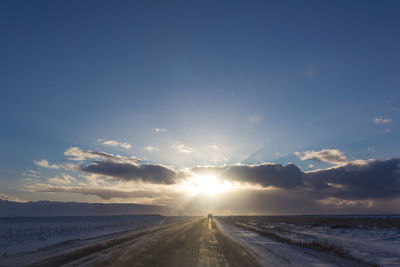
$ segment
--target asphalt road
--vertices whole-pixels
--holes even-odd
[[[203,218],[194,219],[160,227],[114,240],[111,240],[83,248],[61,254],[49,259],[44,260],[35,264],[37,266],[150,266],[223,266],[260,266],[250,253],[238,244],[222,234],[216,226],[213,219]]]

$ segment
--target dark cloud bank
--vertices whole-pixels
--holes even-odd
[[[348,161],[344,154],[338,150],[307,151],[303,154],[297,153],[301,160],[314,160],[328,162],[339,165],[328,169],[304,172],[295,165],[291,164],[285,166],[278,164],[235,165],[214,167],[202,166],[184,170],[178,170],[157,164],[145,164],[140,159],[133,157],[127,157],[71,147],[64,154],[74,161],[80,161],[79,169],[86,173],[108,176],[115,180],[128,181],[141,181],[145,183],[171,185],[176,184],[192,175],[211,174],[222,180],[260,185],[259,189],[241,189],[240,193],[229,191],[218,196],[218,201],[209,202],[212,198],[199,195],[195,196],[189,201],[183,201],[183,195],[168,196],[169,203],[163,202],[171,207],[181,206],[183,212],[195,214],[205,209],[214,209],[231,213],[296,213],[342,213],[363,212],[367,213],[400,212],[400,159],[375,160],[363,161]],[[104,199],[139,197],[157,198],[162,199],[168,193],[164,192],[122,191],[106,189],[72,188],[45,188],[49,192],[72,192],[97,196]]]
[[[330,197],[353,200],[392,198],[400,196],[400,159],[390,159],[386,160],[376,160],[360,163],[353,163],[328,169],[309,172],[303,172],[295,165],[291,164],[284,166],[277,164],[242,165],[215,167],[196,167],[191,169],[191,173],[200,174],[212,173],[225,180],[256,184],[265,187],[270,187],[304,193],[313,199],[322,199]],[[180,172],[161,165],[147,164],[125,163],[105,160],[93,162],[86,166],[80,167],[83,172],[105,175],[118,179],[127,181],[131,180],[159,184],[174,184],[184,177]]]
[[[280,188],[292,188],[302,186],[304,186],[302,179],[303,174],[299,168],[292,164],[285,166],[278,164],[261,164],[259,165],[239,165],[235,166],[213,167],[196,167],[192,169],[192,172],[199,174],[213,173],[227,180],[258,184],[264,187],[272,186]]]
[[[140,180],[146,182],[158,184],[171,184],[175,183],[176,172],[166,167],[160,165],[146,164],[138,164],[124,163],[108,161],[97,161],[87,166],[80,166],[81,170],[85,172],[104,175],[113,177],[118,179],[127,181],[132,180]]]
[[[350,164],[341,167],[318,171],[304,174],[304,180],[311,189],[314,196],[321,198],[328,196],[347,199],[388,198],[400,196],[400,159],[391,159],[383,161],[375,160],[364,165]]]

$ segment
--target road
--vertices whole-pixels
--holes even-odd
[[[259,266],[259,264],[255,259],[251,253],[221,233],[217,227],[213,219],[205,218],[196,218],[190,220],[159,227],[121,238],[107,241],[97,244],[67,252],[45,260],[36,263],[34,266],[148,266],[243,266]]]

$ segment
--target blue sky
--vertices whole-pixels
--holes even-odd
[[[333,166],[321,160],[302,160],[293,153],[328,149],[341,151],[350,160],[386,159],[399,157],[400,123],[400,32],[400,2],[394,1],[204,1],[1,1],[0,6],[0,84],[1,88],[0,107],[0,184],[2,192],[26,199],[71,199],[71,195],[50,195],[24,190],[24,174],[39,167],[33,162],[45,159],[58,165],[66,161],[64,151],[71,147],[137,157],[148,163],[161,164],[177,169],[190,168],[198,165],[253,164],[268,162],[285,164],[294,163],[303,171]],[[130,144],[129,148],[102,144],[108,139]],[[78,196],[80,200],[95,201],[84,196]]]

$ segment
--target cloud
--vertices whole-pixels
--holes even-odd
[[[254,115],[250,115],[247,119],[250,123],[256,124],[261,122],[263,119],[262,115],[256,114],[252,114]]]
[[[150,146],[147,146],[143,149],[149,152],[157,151],[158,149],[156,147],[152,146],[148,145]]]
[[[37,171],[29,169],[28,172],[33,175],[36,176],[39,174]]]
[[[400,159],[383,160],[372,160],[362,165],[350,163],[346,165],[324,170],[319,170],[300,174],[303,185],[293,187],[293,182],[281,185],[276,184],[276,180],[263,179],[263,185],[274,185],[272,189],[267,188],[255,189],[245,189],[238,191],[230,191],[218,197],[218,202],[207,202],[202,195],[197,196],[185,204],[184,211],[195,213],[202,209],[206,212],[212,210],[221,214],[289,214],[320,213],[330,214],[337,213],[341,214],[348,213],[352,214],[359,213],[399,213],[400,195]],[[245,172],[247,176],[241,176],[240,180],[257,181],[261,178],[253,178],[248,170],[249,165],[241,170]],[[278,172],[279,179],[287,180],[291,177]],[[204,173],[215,171],[215,167],[203,168]],[[221,174],[232,178],[231,173]],[[258,175],[254,177],[262,177],[265,175]],[[223,168],[232,168],[226,166]],[[233,179],[237,180],[237,176]]]
[[[167,129],[159,128],[155,128],[155,132],[160,133],[161,132],[165,132],[166,130]]]
[[[313,160],[330,163],[332,164],[336,164],[340,165],[349,163],[349,162],[344,154],[344,153],[337,149],[322,149],[324,150],[316,151],[305,151],[303,155],[299,152],[295,152],[294,154],[298,156],[302,161],[307,160]]]
[[[76,183],[77,183],[77,179],[71,176],[72,175],[65,174],[61,174],[61,175],[53,177],[48,179],[48,181],[50,184],[61,185],[70,185]]]
[[[57,169],[72,170],[76,170],[77,168],[77,166],[73,164],[50,164],[47,160],[43,159],[39,161],[34,161],[35,164],[40,167],[50,169]],[[33,177],[38,175],[38,173],[32,170],[29,170],[29,174],[27,174],[27,176],[31,176]]]
[[[187,154],[192,153],[194,152],[194,148],[193,148],[189,146],[187,146],[183,144],[176,144],[172,146],[173,149],[181,153],[185,153]]]
[[[66,153],[80,159],[95,158],[90,163],[79,165],[79,170],[87,173],[108,176],[115,180],[128,181],[141,181],[145,183],[160,184],[176,184],[182,179],[187,179],[194,175],[211,174],[216,175],[222,180],[259,185],[263,187],[270,187],[286,189],[300,188],[319,198],[330,197],[342,197],[355,198],[363,196],[375,196],[373,192],[382,196],[382,192],[393,197],[400,192],[392,188],[400,188],[400,185],[396,187],[400,174],[399,159],[393,159],[384,161],[374,160],[362,160],[348,161],[343,153],[336,149],[316,151],[306,151],[303,155],[296,153],[302,160],[312,159],[337,164],[337,166],[328,169],[303,172],[294,164],[283,165],[271,163],[266,163],[251,165],[240,164],[236,165],[214,166],[200,166],[184,170],[177,170],[158,164],[144,164],[135,157],[123,157],[119,155],[103,154],[105,152],[85,151],[75,148],[73,153]],[[51,180],[60,184],[65,184],[69,182],[64,176],[64,180]],[[374,190],[379,188],[383,190]]]
[[[90,188],[70,187],[66,187],[44,186],[34,187],[32,189],[37,192],[49,192],[56,193],[54,192],[71,193],[75,193],[85,195],[94,195],[105,200],[109,200],[115,198],[148,198],[157,197],[155,192],[141,190],[131,191],[125,191],[116,189],[100,188]]]
[[[64,153],[64,155],[68,157],[68,160],[79,161],[81,161],[93,159],[101,159],[112,158],[113,156],[114,155],[105,152],[101,152],[89,150],[83,150],[77,147],[69,147]]]
[[[0,193],[0,201],[4,201],[17,202],[28,202],[25,200],[23,200],[19,198],[10,196],[2,193]]]
[[[332,197],[340,199],[355,200],[363,200],[377,198],[387,198],[400,197],[400,159],[390,159],[385,161],[375,160],[359,160],[351,162],[347,164],[323,170],[317,170],[309,172],[303,172],[296,166],[292,164],[284,166],[276,164],[242,165],[218,167],[195,167],[191,171],[197,174],[212,174],[217,175],[221,179],[256,184],[266,187],[273,186],[271,187],[295,191],[298,190],[307,193],[308,197],[318,200]]]
[[[388,198],[400,196],[400,159],[389,159],[384,161],[377,160],[363,161],[365,164],[356,164],[350,163],[346,165],[334,168],[305,173],[303,179],[313,197],[322,198],[332,197],[346,199]]]
[[[55,164],[49,164],[49,162],[47,160],[43,159],[39,161],[34,161],[34,163],[40,167],[44,168],[53,169],[58,169],[63,168],[59,165]]]
[[[377,117],[373,119],[373,122],[376,124],[387,124],[393,121],[391,120],[393,119],[389,118]]]
[[[81,164],[78,169],[87,173],[105,175],[116,179],[128,181],[142,181],[147,183],[164,184],[171,184],[175,183],[174,179],[176,174],[174,170],[161,165],[149,164],[142,164],[138,158],[134,157],[125,157],[120,155],[116,155],[104,152],[89,150],[85,150],[75,147],[71,147],[63,153],[69,158],[67,159],[81,162],[90,161],[88,164]]]
[[[291,188],[299,186],[303,186],[301,170],[293,164],[291,164],[284,166],[277,164],[264,163],[257,165],[239,165],[219,167],[196,167],[192,169],[192,172],[199,174],[205,174],[212,173],[225,180],[235,181],[247,183],[258,184],[264,187],[268,187],[271,186],[281,188]]]
[[[290,188],[303,185],[302,178],[302,173],[299,168],[292,164],[285,166],[278,164],[267,164],[267,163],[256,165],[238,165],[218,167],[195,167],[185,172],[181,170],[175,170],[162,165],[152,164],[143,164],[139,162],[121,162],[117,160],[113,160],[108,156],[101,160],[97,160],[92,162],[87,165],[81,165],[80,170],[87,173],[103,175],[119,180],[128,181],[141,181],[146,183],[161,184],[173,184],[178,183],[180,179],[186,179],[196,174],[211,172],[226,180],[247,183],[258,184],[265,187],[271,186],[283,188]],[[185,148],[179,147],[179,149],[187,149],[185,145]]]
[[[201,174],[212,173],[219,176],[223,180],[254,184],[258,184],[264,187],[272,186],[282,188],[290,188],[298,186],[303,186],[302,177],[303,174],[298,167],[292,164],[285,166],[278,164],[240,165],[217,167],[195,167],[186,171],[172,169],[161,165],[153,164],[141,164],[121,163],[105,160],[107,161],[95,161],[86,166],[81,165],[80,169],[87,173],[103,175],[119,180],[128,181],[141,181],[146,183],[161,184],[172,184],[179,183],[179,179],[186,179],[197,174]]]
[[[29,169],[27,172],[23,172],[22,175],[30,177],[35,177],[35,178],[39,177],[39,173],[40,172],[36,171]]]
[[[336,211],[374,211],[378,208],[387,211],[396,210],[395,203],[400,204],[400,159],[374,160],[376,159],[348,161],[344,153],[336,149],[325,149],[318,151],[308,151],[296,154],[301,160],[316,160],[335,164],[335,166],[325,169],[314,170],[314,166],[309,165],[310,171],[303,171],[293,164],[284,165],[272,163],[227,165],[221,166],[200,166],[183,169],[175,169],[158,164],[144,164],[139,158],[110,154],[105,152],[88,150],[73,147],[65,150],[65,155],[72,160],[79,161],[78,165],[73,165],[77,171],[81,172],[78,177],[86,177],[82,180],[62,173],[46,180],[46,184],[38,184],[31,180],[26,188],[42,192],[68,192],[86,195],[95,195],[107,200],[114,198],[133,198],[142,196],[159,202],[161,192],[165,196],[170,189],[179,190],[163,199],[163,203],[176,203],[173,205],[185,205],[182,196],[186,192],[181,192],[179,188],[195,176],[208,175],[215,175],[221,182],[233,185],[231,189],[218,196],[219,209],[229,211],[232,203],[237,203],[236,212],[246,208],[245,204],[255,212],[259,211],[281,213],[319,212]],[[193,197],[184,209],[195,211],[201,201],[200,196]],[[38,166],[53,166],[47,160],[37,161]],[[126,190],[128,185],[135,186],[135,190]],[[283,210],[276,209],[275,205]]]
[[[81,166],[81,170],[85,172],[104,175],[127,181],[141,181],[149,183],[160,184],[175,184],[176,172],[169,168],[165,167],[161,165],[147,164],[143,164],[121,163],[109,161],[97,161],[93,162],[87,166]]]
[[[74,161],[96,160],[109,160],[115,162],[131,163],[136,164],[140,162],[141,161],[137,158],[132,156],[133,157],[126,157],[118,155],[111,154],[106,152],[102,152],[90,150],[83,150],[77,147],[69,147],[63,154],[69,158],[66,159]]]
[[[132,146],[128,143],[124,142],[120,142],[113,140],[105,140],[107,141],[103,141],[102,144],[104,145],[116,147],[121,147],[126,149],[130,149],[131,147]]]

